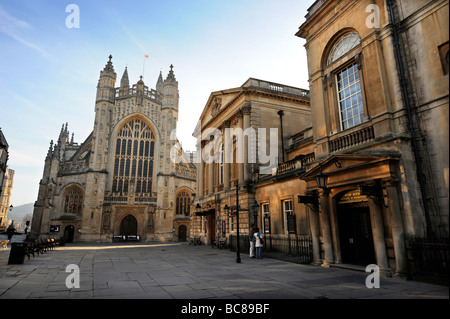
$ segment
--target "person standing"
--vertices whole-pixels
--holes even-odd
[[[256,258],[258,259],[262,259],[262,250],[264,242],[263,241],[263,237],[261,233],[259,232],[259,228],[256,228],[256,232],[254,234],[255,242],[256,254]]]

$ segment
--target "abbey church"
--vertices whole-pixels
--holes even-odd
[[[95,118],[92,133],[80,144],[75,142],[66,124],[62,126],[60,134],[56,142],[51,141],[45,161],[44,169],[34,210],[31,235],[35,237],[48,236],[63,238],[68,242],[75,241],[79,242],[88,241],[110,242],[116,240],[165,241],[184,241],[189,233],[189,215],[192,196],[195,192],[196,168],[190,159],[192,154],[183,152],[173,133],[177,126],[179,101],[178,85],[172,65],[165,81],[161,72],[154,90],[146,86],[142,78],[131,87],[126,67],[120,82],[120,87],[116,87],[116,75],[111,55],[99,77],[95,105]],[[182,160],[175,163],[169,159],[174,148]]]

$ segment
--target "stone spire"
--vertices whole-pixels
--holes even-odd
[[[111,59],[112,61],[112,55],[110,55],[109,58],[109,60],[105,66],[105,69],[104,67],[103,72],[108,72],[112,73],[114,72],[114,68]]]
[[[123,75],[121,79],[121,83],[120,85],[121,89],[123,87],[129,87],[129,80],[128,75],[127,68],[126,66],[123,74]]]
[[[171,63],[170,68],[170,70],[168,75],[165,81],[171,81],[175,82],[176,81],[175,76],[173,70],[173,66]]]
[[[110,54],[109,60],[102,71],[100,72],[100,76],[99,81],[97,87],[97,96],[96,101],[98,102],[102,101],[113,102],[115,95],[115,90],[116,74],[112,62],[112,57]]]
[[[51,140],[50,143],[50,145],[47,153],[46,160],[51,159],[53,154],[53,140]]]
[[[163,85],[163,81],[162,72],[161,70],[156,84],[156,91],[160,92],[161,93],[162,93]]]

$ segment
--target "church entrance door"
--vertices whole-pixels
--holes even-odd
[[[178,239],[181,243],[182,242],[186,241],[187,227],[185,225],[181,225],[178,230]]]
[[[137,235],[137,222],[136,218],[132,215],[130,214],[123,218],[123,219],[120,226],[120,235],[124,235],[126,236],[133,235]]]
[[[71,225],[67,226],[66,225],[64,232],[64,239],[66,243],[71,243],[73,242],[75,227]]]

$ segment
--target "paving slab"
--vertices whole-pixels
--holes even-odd
[[[190,246],[186,243],[143,243],[123,244],[100,243],[96,244],[69,244],[30,259],[19,265],[8,265],[9,248],[0,254],[0,299],[156,299],[203,300],[226,299],[234,300],[319,299],[436,299],[449,300],[448,286],[443,286],[420,282],[381,277],[380,288],[367,288],[365,284],[368,273],[338,268],[325,268],[318,266],[298,264],[267,258],[261,260],[251,259],[246,254],[241,255],[242,263],[236,263],[236,254],[227,250],[213,249],[209,246]],[[78,265],[80,272],[80,288],[68,288],[65,283],[66,279],[71,273],[66,271],[66,267],[71,264]]]

